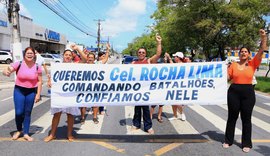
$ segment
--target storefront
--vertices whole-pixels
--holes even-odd
[[[57,32],[43,27],[38,25],[34,24],[32,19],[21,15],[20,18],[21,41],[22,45],[22,49],[24,49],[29,46],[30,46],[37,49],[41,52],[46,53],[44,52],[53,53],[59,53],[63,51],[64,51],[67,41],[66,36]],[[11,30],[10,25],[7,18],[5,14],[0,14],[0,50],[8,50],[10,49],[11,37]]]

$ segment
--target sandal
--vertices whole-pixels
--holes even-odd
[[[27,134],[25,134],[24,137],[24,139],[30,142],[32,142],[34,139]]]
[[[159,123],[162,123],[163,121],[163,119],[161,118],[159,118],[157,119]]]
[[[248,153],[250,150],[250,148],[248,147],[244,147],[242,150],[243,152]]]
[[[223,142],[222,147],[226,149],[230,147],[230,145],[226,143],[224,143]]]
[[[20,136],[22,133],[21,131],[18,131],[14,133],[12,137],[12,140],[17,140]]]
[[[131,131],[134,131],[140,129],[140,128],[133,125],[131,128]]]
[[[93,118],[93,122],[96,124],[100,123],[99,122],[97,118]]]
[[[154,132],[153,128],[149,128],[151,129],[147,130],[147,133],[151,134],[150,135],[154,134]]]
[[[85,119],[81,119],[80,121],[81,125],[85,124]]]
[[[67,138],[69,142],[72,142],[76,139],[72,136],[71,136]]]
[[[57,138],[55,137],[54,137],[50,135],[44,138],[44,142],[49,142]]]

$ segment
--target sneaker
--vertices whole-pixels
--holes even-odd
[[[167,119],[170,121],[175,120],[177,120],[177,117],[172,117]]]
[[[180,120],[185,121],[186,119],[186,117],[184,113],[183,113],[181,114],[180,115]]]

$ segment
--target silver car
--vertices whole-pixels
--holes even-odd
[[[52,62],[55,63],[60,63],[61,61],[61,59],[56,57],[52,54],[51,54],[45,53],[47,54],[39,54],[43,57],[45,64],[51,64]]]

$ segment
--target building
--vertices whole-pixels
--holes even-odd
[[[65,35],[59,33],[54,31],[35,24],[33,23],[33,19],[27,17],[22,15],[20,15],[20,20],[19,18],[20,25],[21,41],[22,45],[22,49],[26,49],[25,48],[30,46],[34,48],[38,48],[42,52],[58,53],[64,51],[65,48],[67,43],[67,39]],[[8,21],[7,16],[6,14],[0,13],[0,50],[10,50],[11,36],[11,27]]]

